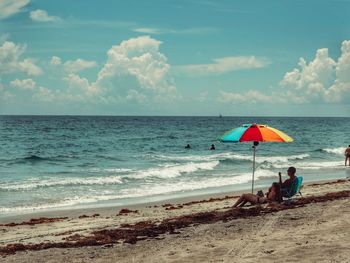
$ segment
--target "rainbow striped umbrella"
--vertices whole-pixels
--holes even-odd
[[[274,128],[267,126],[268,125],[256,124],[246,124],[242,126],[229,131],[218,139],[222,142],[244,142],[253,141],[253,164],[252,187],[252,194],[254,190],[254,180],[255,164],[256,148],[259,144],[259,142],[292,142],[293,140],[292,138],[283,132]]]

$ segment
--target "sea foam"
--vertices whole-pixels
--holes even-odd
[[[347,148],[341,147],[338,147],[334,148],[330,148],[320,149],[323,151],[329,153],[340,155],[344,155],[345,149]]]
[[[107,177],[96,177],[76,178],[72,177],[58,178],[43,179],[39,178],[33,178],[23,181],[19,182],[15,182],[1,183],[0,186],[0,190],[10,191],[31,190],[36,188],[51,187],[61,186],[78,185],[95,185],[118,184],[122,184],[122,179],[117,176],[109,176]]]
[[[202,162],[198,163],[194,162],[184,163],[186,164],[164,164],[159,166],[155,168],[151,168],[126,175],[127,178],[139,179],[151,177],[164,178],[171,178],[180,176],[184,174],[191,173],[195,172],[199,170],[213,170],[215,166],[219,165],[219,161],[212,161],[210,162]]]

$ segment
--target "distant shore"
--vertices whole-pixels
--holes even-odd
[[[301,262],[333,259],[337,262],[346,262],[345,259],[350,257],[350,252],[345,248],[350,241],[349,217],[350,209],[350,179],[306,184],[303,189],[303,197],[298,197],[289,205],[273,205],[253,206],[241,209],[231,209],[232,205],[239,193],[235,193],[170,200],[166,202],[144,204],[135,206],[63,211],[58,211],[48,214],[38,214],[26,215],[11,221],[11,217],[1,221],[0,254],[4,257],[2,262],[73,262],[78,261],[101,262],[133,262],[199,262],[205,260],[219,260],[225,262],[249,262],[254,258],[260,258],[265,262],[284,259],[289,253],[294,253],[293,258]],[[332,251],[330,255],[321,252],[328,246]],[[254,251],[251,243],[254,242]]]

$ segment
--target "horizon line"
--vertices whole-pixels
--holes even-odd
[[[228,118],[350,118],[350,116],[285,116],[281,115],[267,116],[269,115],[263,116],[259,116],[237,115],[221,115],[223,114],[215,115],[111,115],[113,114],[107,115],[98,115],[100,114],[95,115],[73,114],[0,114],[0,117],[7,116],[5,117],[15,116],[28,117],[32,116],[43,117],[205,117]]]

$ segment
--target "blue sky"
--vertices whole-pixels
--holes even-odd
[[[350,18],[350,1],[345,0],[273,1],[225,1],[197,0],[103,1],[0,0],[0,114],[155,115],[210,115],[251,116],[350,116]]]

